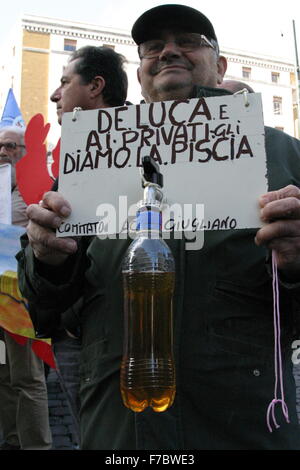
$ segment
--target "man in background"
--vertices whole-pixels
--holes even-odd
[[[127,95],[127,77],[123,68],[124,58],[109,48],[103,47],[86,46],[77,50],[71,55],[62,75],[60,85],[50,96],[51,101],[56,104],[58,121],[61,125],[62,117],[64,112],[72,111],[74,107],[80,107],[84,110],[89,109],[97,109],[109,106],[123,105]],[[63,328],[58,327],[51,332],[53,340],[53,349],[57,362],[58,371],[61,384],[67,395],[75,425],[76,432],[79,438],[79,409],[80,411],[78,357],[80,349],[80,333],[78,327],[70,323],[68,332]]]
[[[5,440],[0,446],[0,450],[46,450],[51,449],[52,441],[48,415],[48,401],[43,362],[31,349],[32,340],[28,339],[25,345],[20,345],[4,330],[0,328],[0,337],[4,340],[6,348],[6,364],[0,364],[0,436]],[[26,226],[28,222],[26,214],[26,205],[17,187],[15,165],[25,155],[24,130],[19,127],[7,127],[0,128],[0,164],[7,163],[11,164],[12,216],[12,224]]]

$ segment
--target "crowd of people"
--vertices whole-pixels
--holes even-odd
[[[80,448],[92,450],[103,449],[123,450],[234,449],[300,449],[300,436],[296,408],[296,397],[291,358],[291,343],[300,334],[300,141],[280,131],[265,127],[265,144],[267,159],[268,192],[258,200],[263,226],[259,229],[206,231],[203,249],[186,252],[184,240],[170,239],[168,243],[175,257],[176,279],[174,298],[174,349],[176,369],[176,396],[173,406],[160,414],[148,409],[140,413],[134,413],[123,405],[119,386],[123,341],[123,301],[121,264],[130,240],[118,239],[101,240],[97,237],[57,238],[55,231],[72,210],[70,203],[55,188],[45,193],[39,204],[31,204],[26,210],[27,234],[21,238],[22,248],[17,257],[20,290],[28,302],[37,337],[55,337],[63,332],[78,338],[80,345]],[[142,14],[133,25],[132,36],[138,48],[140,63],[137,73],[145,103],[229,95],[246,86],[223,81],[227,66],[226,58],[220,54],[217,36],[211,21],[199,11],[184,5],[169,5],[156,6]],[[109,48],[87,46],[71,54],[58,87],[50,97],[56,104],[59,123],[63,114],[77,107],[87,110],[123,105],[126,99],[127,83],[123,57]],[[280,294],[282,379],[284,386],[284,404],[278,400],[275,404],[277,429],[269,433],[266,421],[267,408],[274,394],[274,337],[272,259],[276,261]],[[41,448],[38,439],[27,446],[18,423],[13,429],[11,444],[22,448]],[[1,152],[7,152],[6,142],[20,143],[17,134],[6,138],[2,131],[0,135]],[[45,420],[44,449],[51,445]],[[0,427],[5,422],[0,411]],[[25,422],[31,427],[31,421],[24,415]],[[0,390],[4,381],[1,374]]]

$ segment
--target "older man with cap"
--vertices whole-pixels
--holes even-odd
[[[129,242],[125,240],[84,240],[72,245],[57,239],[52,231],[57,225],[57,216],[61,219],[72,210],[60,194],[46,194],[44,213],[31,212],[32,222],[29,235],[39,237],[41,250],[28,246],[20,256],[21,287],[28,298],[41,301],[46,315],[57,302],[61,302],[61,312],[68,306],[69,295],[85,295],[79,311],[82,335],[81,379],[81,414],[82,448],[91,449],[300,449],[300,437],[296,411],[295,385],[292,373],[291,344],[299,324],[300,286],[300,189],[300,143],[281,132],[266,128],[266,143],[270,192],[260,198],[261,214],[265,224],[258,232],[254,230],[206,232],[203,250],[185,252],[183,239],[168,241],[176,259],[176,283],[174,301],[176,379],[177,391],[173,406],[163,413],[155,413],[150,408],[141,413],[134,413],[123,406],[119,388],[120,365],[122,354],[123,322],[121,263]],[[226,59],[219,55],[217,39],[212,23],[199,11],[183,5],[162,5],[145,12],[133,26],[132,35],[138,47],[141,60],[138,76],[146,102],[175,99],[182,100],[192,97],[218,96],[231,93],[219,88],[226,70]],[[267,429],[266,412],[274,392],[272,282],[267,262],[268,247],[275,251],[279,268],[282,324],[281,329],[284,392],[289,414],[289,425],[275,411],[279,427],[272,434]],[[44,248],[67,255],[64,262],[53,256],[50,270]]]

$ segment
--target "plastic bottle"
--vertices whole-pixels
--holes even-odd
[[[149,405],[154,411],[162,412],[172,405],[175,395],[175,369],[173,355],[173,322],[172,301],[175,279],[175,264],[172,252],[161,236],[161,212],[160,208],[162,197],[162,175],[158,172],[156,164],[148,157],[144,157],[143,166],[147,171],[143,175],[148,180],[144,192],[144,199],[140,204],[137,214],[137,236],[128,249],[123,262],[124,309],[125,321],[124,348],[121,369],[121,393],[125,406],[136,412],[144,411]]]

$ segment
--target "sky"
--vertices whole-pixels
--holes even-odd
[[[285,0],[279,3],[272,0],[253,0],[246,2],[239,0],[214,1],[184,0],[181,3],[198,9],[210,19],[214,26],[221,48],[239,49],[251,52],[278,57],[295,62],[295,51],[292,19],[295,20],[299,57],[300,51],[300,0]],[[88,23],[130,31],[132,25],[139,15],[148,9],[163,3],[171,3],[171,1],[141,0],[92,0],[77,2],[73,0],[51,0],[44,2],[37,0],[15,0],[11,4],[11,9],[6,5],[5,11],[2,15],[0,34],[0,45],[4,42],[6,36],[23,13]]]

